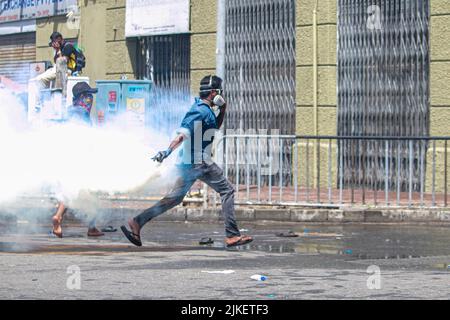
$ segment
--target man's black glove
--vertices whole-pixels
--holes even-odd
[[[156,156],[153,157],[152,160],[156,161],[160,163],[161,163],[168,157],[169,157],[172,152],[172,149],[168,148],[170,149],[166,149],[168,150],[158,152]]]

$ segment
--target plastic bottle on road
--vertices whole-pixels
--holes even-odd
[[[266,281],[267,279],[267,277],[262,275],[255,275],[251,276],[251,279],[258,281]]]

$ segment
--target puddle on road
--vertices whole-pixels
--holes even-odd
[[[193,243],[189,246],[176,245],[172,245],[162,242],[158,242],[156,247],[154,243],[143,247],[137,247],[129,245],[121,244],[47,244],[27,242],[0,242],[0,252],[5,253],[34,254],[84,254],[88,255],[121,253],[144,252],[162,252],[195,251],[202,250],[221,251],[225,250],[232,251],[255,251],[284,254],[291,253],[314,254],[323,254],[338,255],[342,252],[336,247],[323,245],[290,243],[284,244],[269,244],[265,243],[261,244],[254,243],[239,247],[231,248],[225,248],[224,244],[220,242],[210,245],[201,246]]]
[[[446,264],[436,264],[432,266],[433,268],[441,270],[445,270],[450,272],[450,264],[444,263]]]
[[[22,243],[4,242],[0,242],[0,252],[8,253],[12,252],[17,253],[23,253],[28,252],[33,249],[33,245],[26,243]]]
[[[286,254],[290,253],[313,254],[323,254],[338,255],[341,251],[337,247],[325,245],[309,244],[298,244],[294,243],[280,244],[270,244],[264,243],[262,244],[252,243],[247,245],[239,247],[229,248],[225,248],[224,244],[216,244],[204,246],[201,247],[204,248],[226,249],[229,251],[257,251],[269,253],[275,253]]]
[[[450,250],[446,244],[450,238],[448,229],[416,229],[391,229],[384,227],[354,227],[344,230],[340,228],[325,228],[321,229],[317,227],[303,228],[280,228],[254,227],[249,231],[255,238],[255,242],[242,247],[230,249],[225,248],[221,234],[221,230],[217,227],[212,228],[208,225],[158,225],[147,228],[143,238],[153,241],[146,241],[145,246],[140,248],[130,245],[120,232],[109,234],[102,240],[94,243],[86,239],[84,227],[71,227],[66,240],[50,239],[45,233],[49,228],[40,228],[29,234],[27,229],[20,229],[21,235],[4,233],[0,241],[0,252],[7,253],[32,254],[91,255],[109,255],[117,253],[204,251],[210,250],[217,251],[259,252],[275,254],[333,255],[348,260],[397,260],[450,255]],[[277,232],[286,232],[291,230],[300,236],[296,238],[284,238],[276,237]],[[216,242],[212,245],[200,246],[198,242],[203,237],[210,237]],[[447,266],[442,266],[438,269],[447,269]]]
[[[73,255],[107,255],[117,253],[153,252],[168,252],[191,251],[199,250],[199,247],[177,246],[159,246],[137,247],[126,245],[72,245],[74,244],[66,245],[47,245],[37,244],[35,245],[22,243],[0,242],[0,252],[3,253],[26,254],[50,254]],[[217,250],[213,248],[202,248],[205,250]]]
[[[107,255],[125,253],[152,252],[211,251],[228,251],[247,252],[256,251],[277,254],[291,254],[328,255],[343,256],[353,260],[399,260],[420,258],[424,257],[420,255],[396,254],[368,254],[355,252],[352,250],[342,248],[337,245],[311,244],[299,243],[275,244],[261,244],[253,243],[245,246],[233,248],[227,248],[221,243],[204,246],[192,245],[188,246],[176,245],[171,245],[167,243],[158,242],[156,246],[154,243],[143,247],[139,247],[123,244],[47,244],[27,242],[0,242],[0,253],[23,254],[43,254],[66,255]],[[438,269],[450,270],[448,263],[432,266]]]
[[[358,260],[402,260],[413,259],[424,258],[424,256],[416,255],[408,255],[404,254],[400,255],[387,255],[380,254],[376,255],[366,254],[355,254],[357,255],[352,255],[350,256]]]
[[[390,252],[388,253],[383,252],[375,253],[361,253],[354,250],[344,248],[338,245],[312,244],[314,243],[307,244],[301,243],[303,244],[288,243],[290,244],[265,244],[259,245],[255,244],[251,244],[241,247],[227,250],[244,251],[259,251],[271,253],[291,253],[315,255],[331,255],[347,257],[352,260],[402,260],[423,258],[427,256],[423,255],[411,254],[399,254]],[[440,267],[447,269],[447,265]]]

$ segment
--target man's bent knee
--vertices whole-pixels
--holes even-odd
[[[235,192],[235,190],[231,185],[229,186],[220,192],[221,196],[224,197],[229,197],[234,196]]]

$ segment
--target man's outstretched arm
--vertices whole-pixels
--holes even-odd
[[[160,163],[162,163],[166,158],[170,156],[170,154],[180,146],[183,142],[185,138],[186,137],[182,134],[180,134],[172,141],[167,150],[158,152],[158,154],[152,159]]]
[[[182,134],[179,134],[171,143],[169,146],[169,150],[170,149],[173,151],[179,147],[183,142],[185,138],[186,137]]]

